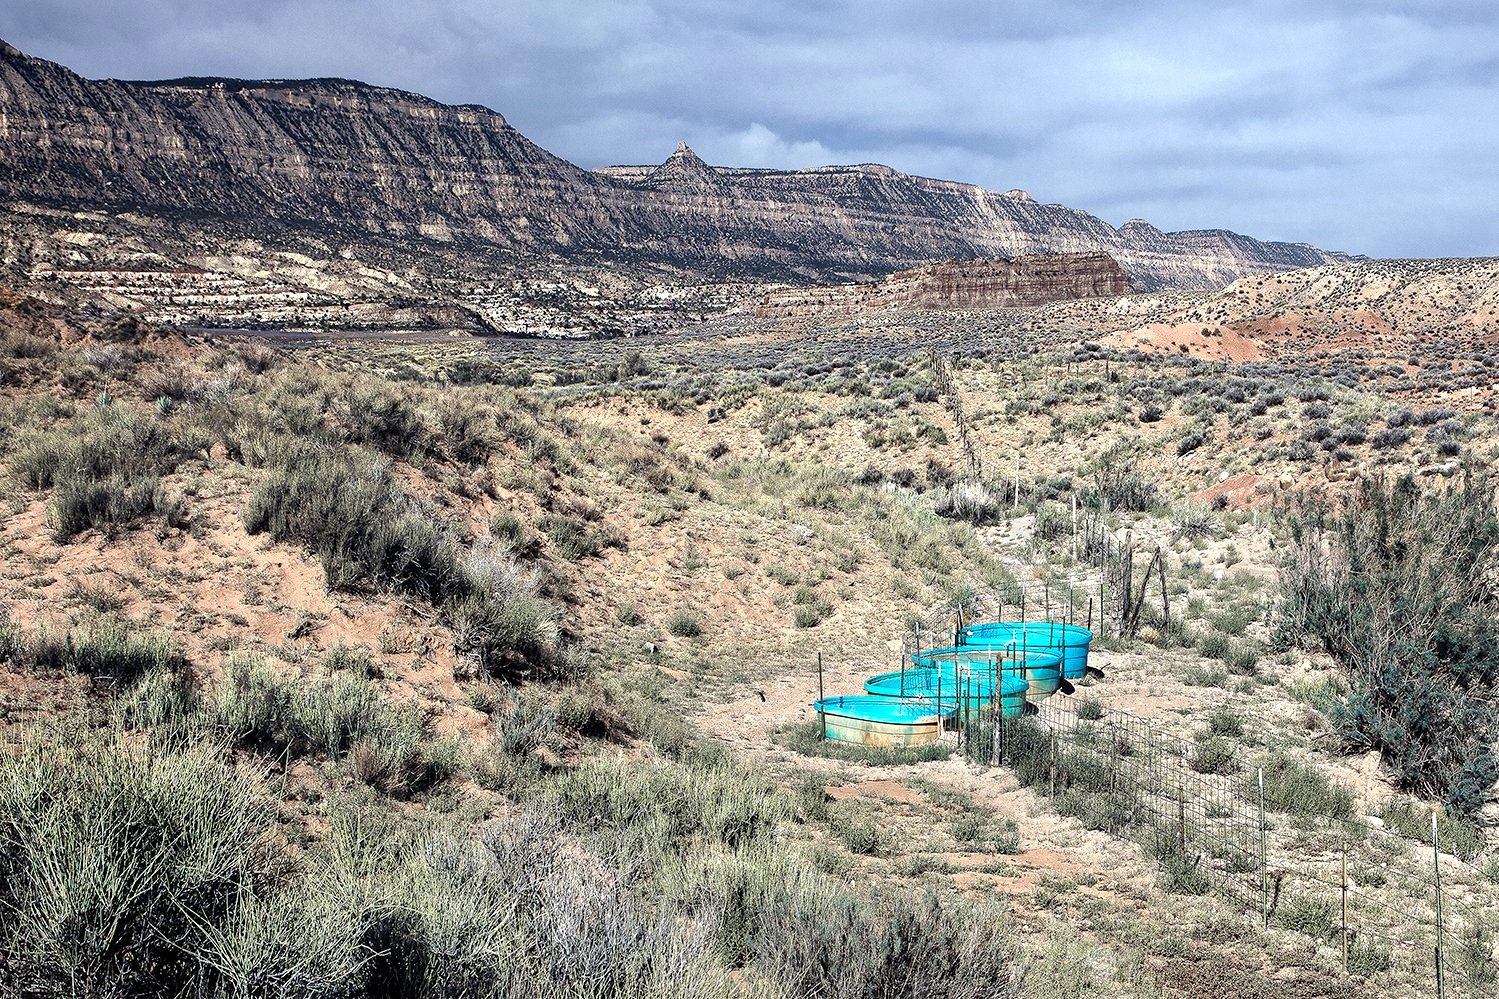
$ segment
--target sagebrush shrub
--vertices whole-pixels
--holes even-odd
[[[129,526],[147,514],[162,512],[176,519],[181,515],[176,505],[166,498],[160,486],[160,476],[169,472],[192,453],[205,447],[206,441],[158,418],[142,415],[124,407],[113,404],[96,407],[76,425],[27,437],[19,446],[11,465],[24,483],[36,489],[53,489],[54,495],[49,511],[55,539],[61,543],[92,527],[111,529]]]
[[[1365,480],[1340,508],[1310,497],[1291,516],[1291,542],[1282,561],[1278,626],[1282,640],[1314,643],[1333,657],[1350,687],[1332,713],[1345,743],[1354,750],[1377,749],[1403,789],[1444,800],[1455,812],[1470,814],[1480,809],[1499,772],[1492,746],[1499,737],[1499,715],[1489,695],[1499,677],[1499,629],[1494,582],[1499,565],[1499,523],[1492,484],[1472,479],[1444,491],[1422,492],[1409,476],[1392,485]]]

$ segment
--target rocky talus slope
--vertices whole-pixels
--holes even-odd
[[[683,267],[699,275],[816,280],[868,279],[933,260],[1063,253],[1108,252],[1141,289],[1220,287],[1245,274],[1327,263],[1341,258],[1305,244],[1265,242],[1220,230],[1166,233],[1138,220],[1117,229],[1082,211],[1037,203],[1020,190],[999,194],[968,184],[914,177],[877,164],[787,171],[710,167],[684,146],[660,166],[584,170],[543,150],[486,107],[444,105],[414,94],[339,79],[249,81],[197,78],[155,82],[92,81],[0,42],[0,187],[10,205],[134,213],[203,232],[226,222],[235,234],[264,240],[292,231],[337,241],[416,240],[512,255],[561,255],[571,262]]]
[[[1031,255],[1011,259],[983,259],[937,263],[892,274],[877,283],[778,288],[744,308],[755,316],[779,318],[823,314],[848,315],[894,309],[934,310],[951,309],[983,309],[1038,306],[1054,302],[1121,295],[1131,290],[1129,279],[1116,262],[1105,253]]]

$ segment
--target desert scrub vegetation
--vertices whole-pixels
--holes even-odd
[[[553,612],[536,594],[534,585],[497,542],[464,550],[452,532],[414,502],[397,485],[386,462],[354,452],[332,452],[311,446],[289,449],[256,490],[243,516],[247,532],[302,543],[318,556],[331,589],[370,584],[422,599],[441,610],[453,625],[456,645],[475,659],[482,673],[507,675],[544,672],[555,664],[556,627]]]
[[[1345,745],[1354,750],[1378,750],[1400,788],[1441,800],[1456,814],[1472,815],[1485,803],[1499,771],[1492,747],[1499,736],[1499,716],[1489,695],[1499,675],[1499,628],[1493,584],[1499,564],[1499,526],[1492,483],[1471,478],[1446,490],[1422,492],[1408,476],[1394,483],[1364,480],[1339,508],[1322,499],[1306,498],[1290,519],[1290,540],[1282,564],[1278,626],[1282,641],[1307,643],[1331,655],[1349,689],[1332,706],[1332,716]]]
[[[415,823],[355,793],[327,800],[325,828],[292,852],[279,832],[273,786],[265,767],[208,742],[179,747],[97,733],[81,739],[36,733],[19,752],[0,755],[0,961],[16,994],[376,996],[485,997],[813,997],[829,995],[1010,996],[1011,948],[1000,910],[940,892],[856,889],[808,864],[781,836],[797,813],[792,801],[758,775],[723,761],[657,761],[642,767],[604,758],[537,779],[514,808],[473,837],[436,816]]]
[[[114,616],[100,615],[73,627],[59,631],[40,628],[33,634],[27,634],[9,620],[8,615],[0,607],[0,660],[32,673],[59,671],[86,676],[95,681],[104,681],[122,690],[152,672],[180,672],[187,667],[181,654],[167,635],[131,627]]]
[[[181,503],[166,496],[160,480],[185,459],[207,449],[208,438],[155,415],[143,414],[104,396],[82,416],[54,429],[23,434],[10,459],[11,471],[28,487],[53,492],[48,516],[55,540],[63,542],[95,526],[109,531],[127,527],[150,514],[159,514],[172,526],[181,526],[184,513]]]

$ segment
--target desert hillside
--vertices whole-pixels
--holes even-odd
[[[769,317],[734,314],[651,338],[574,342],[419,333],[200,334],[8,293],[0,303],[6,483],[3,698],[4,977],[16,995],[46,995],[79,980],[132,992],[325,982],[310,994],[825,995],[845,987],[882,995],[1429,995],[1431,984],[1428,809],[1447,785],[1411,782],[1380,749],[1351,750],[1340,706],[1354,688],[1334,648],[1288,634],[1295,512],[1315,493],[1354,498],[1358,481],[1409,482],[1442,496],[1494,460],[1493,415],[1461,388],[1400,398],[1377,368],[1362,377],[1287,354],[1239,364],[1130,343],[1113,332],[1213,303],[1136,294],[1030,307]],[[907,643],[964,615],[1015,613],[1083,620],[1097,629],[1093,675],[1017,724],[996,756],[979,723],[913,750],[851,750],[821,741],[812,701],[899,666]],[[1449,981],[1479,996],[1492,980],[1487,795],[1441,811]],[[66,862],[81,843],[160,902],[91,902],[115,874]],[[1114,772],[1171,781],[1153,789],[1088,776],[1111,731]],[[1250,789],[1261,770],[1272,780],[1262,828]],[[1350,871],[1350,916],[1339,909],[1338,864]],[[1275,897],[1261,891],[1260,849],[1275,875]],[[59,919],[89,929],[63,950]],[[1066,746],[1026,741],[1049,725]]]

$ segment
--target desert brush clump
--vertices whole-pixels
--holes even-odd
[[[20,995],[178,993],[199,975],[191,954],[202,941],[201,926],[228,921],[237,895],[264,867],[263,851],[274,815],[263,789],[264,771],[253,764],[229,765],[208,747],[175,753],[104,737],[70,738],[37,732],[20,753],[0,753],[0,970]]]
[[[1442,800],[1454,812],[1471,815],[1483,805],[1499,773],[1493,746],[1499,735],[1499,715],[1489,695],[1499,677],[1499,630],[1494,583],[1499,565],[1499,518],[1495,514],[1493,485],[1473,477],[1445,490],[1423,491],[1408,477],[1393,483],[1364,480],[1339,506],[1308,497],[1290,516],[1290,541],[1282,562],[1278,627],[1283,641],[1309,643],[1331,655],[1350,689],[1333,707],[1334,722],[1345,744],[1353,750],[1377,749],[1401,788]]]
[[[327,801],[325,829],[294,854],[277,833],[277,812],[267,769],[210,741],[179,749],[102,733],[80,738],[38,735],[21,751],[0,757],[0,966],[18,995],[270,994],[322,999],[398,995],[424,997],[722,997],[851,995],[1010,996],[1012,956],[1002,911],[948,894],[857,890],[807,864],[776,832],[796,815],[792,801],[755,773],[721,763],[660,761],[643,769],[603,759],[547,778],[476,837],[436,819],[412,823],[356,791]]]
[[[168,635],[133,627],[113,616],[100,616],[63,631],[50,631],[44,627],[29,636],[0,613],[0,661],[9,661],[23,669],[34,672],[58,671],[81,674],[123,689],[152,672],[178,673],[186,667],[181,654]]]
[[[455,644],[475,661],[480,672],[493,675],[538,674],[554,666],[557,636],[554,612],[535,593],[534,577],[521,571],[501,544],[494,541],[464,549],[452,532],[400,490],[383,459],[309,446],[287,454],[255,492],[243,518],[247,531],[302,543],[318,555],[330,587],[378,586],[425,600],[443,612],[454,629]]]
[[[64,542],[93,527],[111,531],[127,528],[149,514],[161,514],[166,521],[179,526],[184,516],[181,504],[166,495],[160,479],[193,453],[206,450],[207,439],[161,417],[142,414],[124,405],[102,399],[83,416],[58,429],[29,433],[18,443],[10,461],[12,470],[28,488],[52,490],[49,519],[55,541]]]

